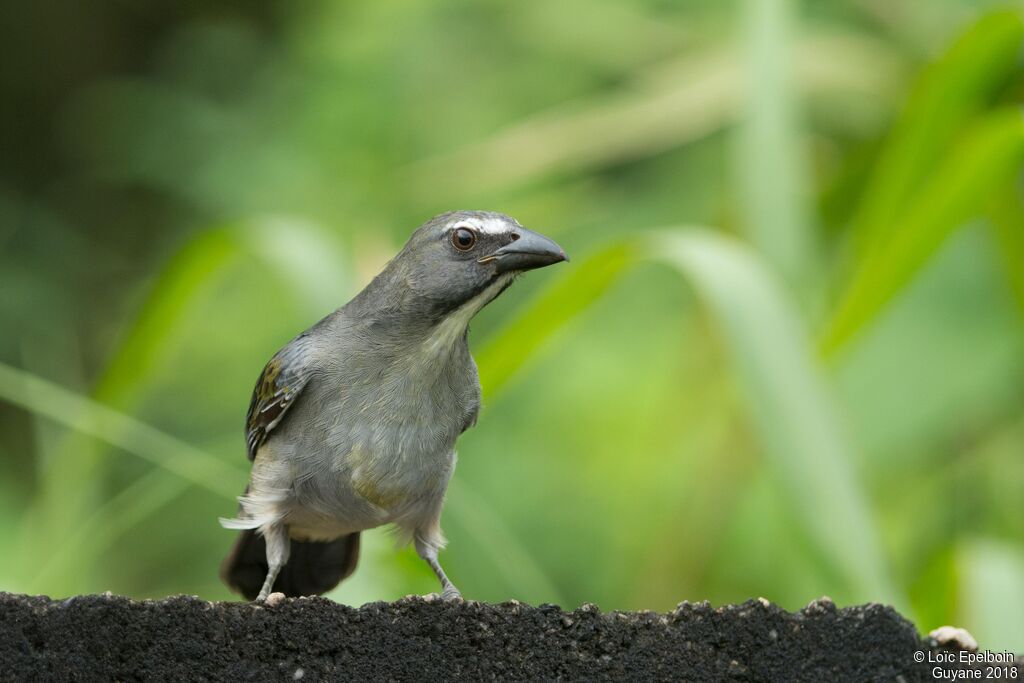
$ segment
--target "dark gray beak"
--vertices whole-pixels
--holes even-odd
[[[520,227],[516,229],[514,234],[519,236],[513,242],[480,259],[480,263],[495,261],[498,273],[513,271],[523,271],[542,267],[569,260],[564,250],[552,240],[538,233],[533,232]]]

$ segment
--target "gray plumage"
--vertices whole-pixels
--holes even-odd
[[[350,302],[292,340],[270,360],[257,382],[247,420],[246,438],[253,471],[238,517],[221,523],[243,532],[221,570],[227,584],[249,598],[265,599],[272,589],[291,594],[324,593],[355,569],[360,531],[392,523],[437,573],[446,599],[460,596],[439,565],[436,555],[445,543],[440,526],[441,506],[456,460],[456,438],[475,422],[480,405],[480,384],[467,341],[468,321],[524,271],[567,259],[553,241],[525,229],[509,216],[488,212],[464,211],[440,215],[417,229],[403,249],[368,286]]]

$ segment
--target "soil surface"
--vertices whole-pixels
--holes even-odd
[[[913,625],[890,608],[875,604],[839,609],[825,598],[793,614],[762,600],[715,608],[706,603],[683,603],[670,614],[602,612],[589,604],[569,613],[550,605],[450,603],[418,597],[351,608],[320,598],[285,599],[271,607],[245,603],[215,603],[184,596],[155,601],[136,601],[107,594],[77,597],[62,601],[0,593],[0,681],[271,680],[501,680],[870,681],[932,681],[934,667],[941,667],[946,679],[996,678],[985,666],[1001,666],[1000,680],[1024,680],[1024,664],[961,665],[957,648],[942,649],[932,639],[921,639]],[[928,663],[943,658],[953,663]]]

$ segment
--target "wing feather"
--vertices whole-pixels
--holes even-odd
[[[255,385],[246,421],[246,441],[249,460],[253,460],[258,450],[266,441],[272,430],[280,424],[289,409],[295,402],[311,376],[311,356],[309,351],[308,334],[304,333],[285,346],[267,363]]]

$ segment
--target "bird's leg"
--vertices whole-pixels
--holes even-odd
[[[290,550],[290,544],[288,530],[284,524],[277,522],[263,528],[263,535],[265,540],[268,571],[266,578],[256,601],[264,602],[270,594],[275,581],[281,569],[288,561]]]
[[[417,553],[421,558],[427,562],[441,583],[442,589],[441,597],[445,600],[458,600],[462,598],[461,593],[450,580],[445,573],[438,560],[438,551],[437,547],[417,534],[415,538],[415,545]]]

